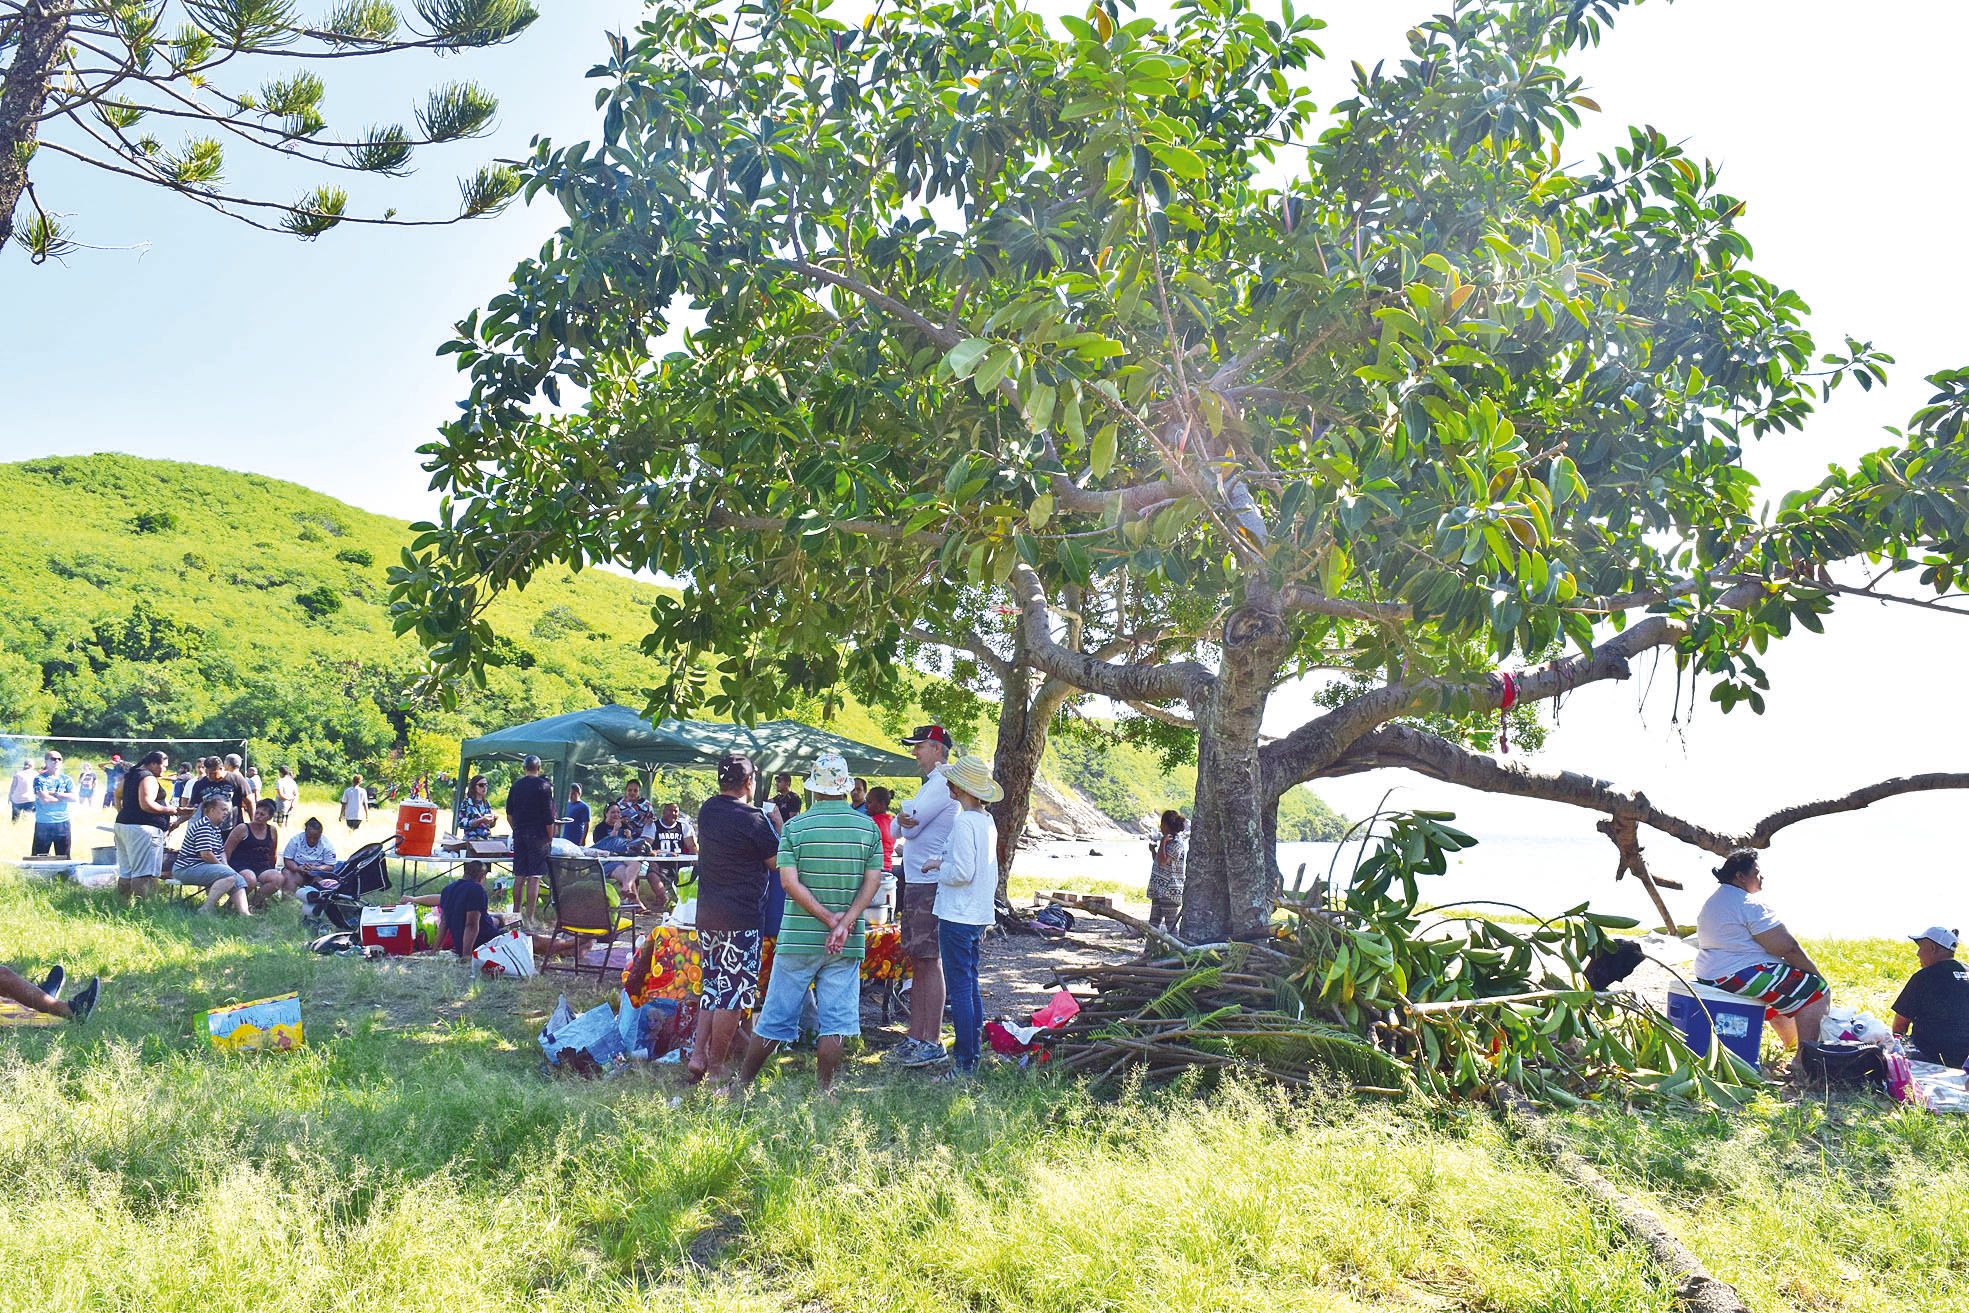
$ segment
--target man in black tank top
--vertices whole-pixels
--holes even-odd
[[[117,807],[113,830],[117,852],[118,891],[128,898],[147,894],[161,872],[165,837],[178,813],[165,797],[159,780],[167,760],[163,752],[151,752],[123,777],[116,799]]]

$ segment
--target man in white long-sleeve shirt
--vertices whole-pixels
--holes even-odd
[[[912,978],[908,1037],[885,1057],[908,1067],[928,1065],[945,1059],[941,1030],[946,994],[940,962],[939,927],[934,908],[938,880],[934,866],[925,867],[942,856],[958,811],[943,775],[952,740],[941,725],[924,725],[901,741],[910,747],[926,780],[915,796],[901,806],[898,817],[904,841],[900,915],[902,952],[910,959]]]

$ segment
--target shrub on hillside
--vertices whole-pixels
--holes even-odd
[[[179,518],[173,511],[166,509],[140,511],[131,521],[131,529],[137,534],[153,534],[176,530],[180,525]]]
[[[342,600],[337,591],[326,585],[321,585],[296,595],[295,603],[311,617],[318,619],[341,610]]]
[[[374,565],[374,556],[372,552],[363,548],[352,547],[342,549],[336,552],[335,557],[337,561],[361,567],[366,567]]]

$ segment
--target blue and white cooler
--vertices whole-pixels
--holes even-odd
[[[1678,981],[1670,985],[1667,998],[1667,1016],[1695,1052],[1706,1055],[1711,1052],[1712,1039],[1755,1068],[1760,1062],[1765,1010],[1763,1003],[1698,983],[1687,987]]]

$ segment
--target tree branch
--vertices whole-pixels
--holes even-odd
[[[1195,662],[1160,664],[1106,662],[1062,645],[1053,637],[1050,611],[1039,575],[1022,563],[1014,567],[1009,586],[1020,609],[1022,634],[1031,666],[1078,689],[1123,701],[1180,699],[1194,703],[1206,695],[1215,679],[1206,668]]]
[[[1778,831],[1808,819],[1862,809],[1887,798],[1928,791],[1969,789],[1969,772],[1936,772],[1884,780],[1829,799],[1804,803],[1772,813],[1743,833],[1716,830],[1659,809],[1643,792],[1622,790],[1607,781],[1574,771],[1539,772],[1520,762],[1508,763],[1471,751],[1441,737],[1403,726],[1384,726],[1361,737],[1322,774],[1329,776],[1351,775],[1377,769],[1400,768],[1481,791],[1561,803],[1604,813],[1616,821],[1642,824],[1719,856],[1738,848],[1766,848]]]
[[[1412,610],[1408,605],[1400,603],[1357,602],[1328,596],[1302,586],[1290,586],[1280,591],[1280,605],[1287,610],[1388,624],[1400,624],[1412,618]]]

